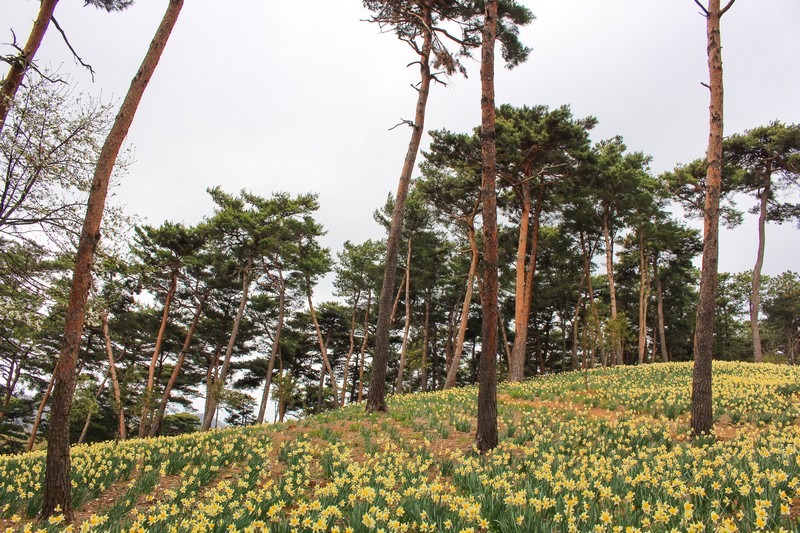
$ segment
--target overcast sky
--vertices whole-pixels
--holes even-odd
[[[231,193],[245,188],[264,197],[275,191],[320,193],[320,220],[328,231],[325,242],[335,254],[346,239],[356,242],[384,235],[371,214],[395,188],[410,133],[407,127],[388,130],[403,118],[412,118],[416,94],[410,87],[419,71],[405,66],[414,59],[405,45],[363,20],[368,14],[359,1],[188,0],[141,104],[127,140],[135,149],[135,162],[113,200],[154,225],[166,219],[194,223],[213,212],[206,188],[216,185]],[[652,154],[655,173],[704,155],[708,132],[708,105],[705,24],[693,0],[523,0],[538,18],[522,31],[523,41],[534,49],[528,62],[514,70],[497,72],[497,104],[571,106],[575,116],[595,115],[600,121],[592,140],[622,135],[630,149]],[[778,120],[800,123],[800,0],[739,0],[723,19],[726,135]],[[139,0],[126,12],[110,14],[83,6],[83,0],[61,0],[55,14],[82,58],[96,69],[95,82],[75,62],[52,26],[37,56],[38,64],[71,74],[79,90],[118,102],[124,95],[167,5],[165,0]],[[453,78],[448,87],[435,86],[429,102],[426,128],[468,132],[480,122],[478,62],[471,62],[469,79]],[[800,269],[800,232],[792,225],[768,226],[765,274]],[[755,261],[756,229],[753,217],[741,229],[721,233],[721,271],[750,270]],[[1,0],[0,7],[0,42],[10,42],[12,27],[21,41],[26,38],[40,2],[33,0]]]

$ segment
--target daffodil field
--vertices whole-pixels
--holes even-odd
[[[655,532],[798,531],[800,505],[800,369],[768,364],[714,363],[716,435],[695,442],[688,438],[691,364],[669,363],[562,374],[499,387],[500,447],[483,457],[473,451],[477,391],[473,388],[393,397],[388,413],[366,416],[360,404],[292,423],[72,448],[75,525],[66,527],[58,517],[37,524],[34,519],[41,504],[44,452],[0,457],[0,522],[4,531],[219,532],[528,532]]]

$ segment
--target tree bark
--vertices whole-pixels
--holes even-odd
[[[432,7],[423,2],[421,17],[425,29],[423,33],[423,44],[419,54],[420,80],[413,129],[400,177],[389,233],[387,237],[387,245],[384,276],[379,301],[379,308],[375,339],[375,349],[366,406],[366,412],[387,411],[385,399],[389,344],[391,299],[395,283],[398,248],[409,186],[424,129],[425,112],[432,78],[430,67],[430,56],[433,44],[432,25]]]
[[[214,415],[219,405],[219,400],[228,372],[240,325],[248,300],[249,290],[251,282],[251,271],[253,267],[253,258],[250,257],[242,273],[242,294],[233,325],[231,334],[227,345],[222,367],[213,387],[209,388],[210,396],[202,427],[203,432],[209,430],[212,424]]]
[[[102,314],[103,330],[106,350],[109,361],[109,374],[112,378],[112,382],[115,398],[115,403],[114,410],[118,416],[118,424],[119,440],[124,441],[127,437],[124,410],[121,398],[121,391],[119,382],[116,371],[115,359],[113,353],[110,336],[107,310],[103,310]]]
[[[653,266],[653,276],[655,280],[657,297],[657,313],[659,341],[662,362],[669,362],[669,356],[666,342],[665,325],[663,298],[663,288],[658,267],[658,261],[654,259]]]
[[[578,290],[578,297],[575,308],[575,311],[572,323],[572,344],[571,355],[572,357],[571,362],[572,370],[578,370],[579,366],[578,353],[578,344],[580,316],[581,307],[583,296],[582,292],[585,279],[585,274],[580,280]]]
[[[194,333],[201,317],[204,305],[204,298],[198,302],[192,321],[188,330],[178,359],[163,393],[158,407],[148,433],[148,437],[154,437],[160,429],[169,400],[172,391],[184,364],[185,358],[188,353]]]
[[[355,336],[356,322],[357,308],[361,293],[360,288],[354,297],[354,302],[351,317],[351,325],[349,335],[349,346],[343,373],[343,381],[340,404],[343,406],[345,405],[347,387],[347,380],[349,372],[350,363],[355,350]],[[352,395],[350,401],[352,402],[353,398]]]
[[[425,307],[424,330],[423,336],[422,355],[421,372],[420,376],[422,392],[427,392],[428,389],[427,384],[428,376],[427,369],[428,363],[427,359],[429,339],[430,321],[430,310],[431,296],[429,291],[426,298]]]
[[[497,0],[486,0],[484,26],[482,32],[481,67],[481,112],[482,116],[481,135],[484,255],[483,288],[481,298],[483,312],[482,323],[482,345],[480,363],[477,427],[475,446],[480,453],[486,453],[495,448],[498,442],[497,421],[497,381],[496,370],[498,315],[498,254],[497,231],[496,162],[495,128],[494,58],[498,11]]]
[[[280,346],[280,340],[285,318],[285,282],[283,276],[282,270],[279,266],[279,306],[278,321],[268,364],[267,373],[257,420],[256,424],[263,424],[266,409],[268,402],[275,362]]]
[[[753,270],[751,295],[750,302],[750,319],[753,344],[753,348],[754,362],[758,363],[762,362],[762,349],[759,324],[760,298],[760,289],[761,273],[764,259],[765,241],[765,231],[767,212],[767,206],[771,190],[769,178],[771,172],[768,168],[764,187],[761,192],[760,199],[760,206],[758,224],[758,242],[757,259]]]
[[[177,284],[178,270],[174,267],[171,272],[169,288],[167,292],[159,330],[157,336],[155,345],[149,368],[147,386],[144,399],[144,404],[140,420],[139,437],[143,437],[149,433],[150,427],[150,415],[155,378],[156,367],[161,350],[163,340],[167,325],[172,301],[177,288]]]
[[[89,428],[92,416],[92,412],[90,409],[87,415],[83,428],[78,440],[76,444],[82,444],[84,441]],[[107,370],[102,381],[97,390],[94,396],[95,401],[98,400],[103,391],[108,380],[109,375],[109,371]]]
[[[639,324],[638,347],[638,364],[644,364],[645,358],[647,339],[647,312],[650,288],[649,279],[649,265],[646,259],[646,247],[644,237],[644,232],[640,228],[639,233],[639,258],[640,280],[639,303]]]
[[[471,259],[467,282],[465,297],[462,306],[460,322],[456,340],[453,349],[453,355],[448,367],[444,390],[455,386],[462,355],[469,315],[469,310],[472,299],[472,295],[474,280],[476,273],[479,254],[474,228],[470,227],[468,233],[471,250]]]
[[[10,402],[14,390],[21,374],[21,360],[27,358],[31,350],[29,347],[19,361],[12,360],[8,370],[6,382],[6,388],[2,404],[3,408],[7,408]],[[6,413],[3,409],[0,413],[0,419],[2,419]]]
[[[516,382],[524,380],[524,365],[526,357],[527,336],[529,315],[526,311],[527,300],[525,296],[526,292],[526,258],[528,245],[528,232],[530,217],[530,190],[526,181],[518,195],[521,205],[520,224],[516,260],[515,307],[514,325],[515,335],[509,365],[508,382]]]
[[[29,439],[25,451],[27,452],[32,451],[38,431],[43,415],[44,409],[48,401],[51,394],[56,376],[54,371],[52,375],[47,388],[38,407],[36,416],[30,432]]]
[[[0,133],[1,133],[17,92],[23,81],[25,74],[32,63],[52,19],[58,0],[42,0],[38,14],[22,52],[10,61],[10,68],[0,86]]]
[[[320,328],[312,301],[310,280],[307,279],[307,298],[310,312],[317,336],[321,352],[323,363],[323,376],[325,371],[327,371],[330,377],[334,400],[334,404],[337,409],[339,407],[338,398],[338,391],[337,382],[328,358],[327,351],[327,342],[323,340],[323,336]]]
[[[410,235],[408,239],[406,264],[405,287],[405,318],[404,331],[401,345],[400,358],[395,390],[395,394],[401,394],[403,390],[403,377],[405,365],[405,361],[407,352],[408,340],[411,318],[410,283],[411,260],[412,254],[412,240]]]
[[[692,383],[691,434],[696,437],[710,432],[713,428],[712,391],[712,370],[714,322],[718,277],[719,225],[719,208],[722,168],[723,115],[723,77],[720,24],[722,14],[733,4],[731,0],[724,9],[720,9],[720,0],[708,0],[708,8],[704,9],[707,20],[707,51],[710,82],[709,131],[704,219],[704,239],[699,296],[696,318],[696,328],[694,348],[695,354]]]
[[[597,346],[597,338],[596,331],[599,327],[600,321],[599,314],[595,304],[594,292],[591,277],[591,259],[593,255],[593,246],[586,243],[586,237],[582,232],[580,238],[582,253],[584,261],[584,277],[587,284],[589,307],[593,322],[594,322],[593,328],[595,332],[592,337],[593,341],[591,352],[591,365],[594,366],[594,352]],[[606,355],[601,342],[600,346],[601,358],[601,366],[605,366],[606,362]]]
[[[372,291],[371,287],[368,292],[367,303],[364,318],[364,334],[360,352],[359,378],[358,399],[360,403],[363,399],[363,382],[364,364],[367,346],[368,345],[369,327],[369,316],[371,305]]]
[[[44,490],[41,516],[42,520],[55,514],[59,508],[68,523],[72,523],[69,438],[69,417],[72,401],[72,393],[76,379],[75,371],[81,334],[84,322],[86,303],[91,282],[91,268],[95,249],[100,238],[100,227],[110,178],[118,154],[145,89],[157,65],[183,5],[183,0],[170,0],[167,9],[139,70],[133,79],[110,132],[101,150],[90,191],[86,215],[75,258],[75,265],[67,310],[63,343],[55,371],[56,377],[53,389],[53,397],[46,463]]]
[[[617,324],[617,318],[618,314],[616,296],[615,279],[613,267],[613,247],[614,243],[611,235],[607,210],[603,215],[603,231],[605,243],[606,259],[606,267],[609,290],[610,306],[611,318],[613,323],[612,332],[612,364],[621,365],[623,361],[622,346],[622,340],[620,336],[619,324]]]
[[[517,281],[515,311],[515,338],[509,365],[509,381],[522,381],[524,377],[528,331],[528,325],[533,295],[533,283],[535,275],[537,260],[541,212],[544,195],[544,190],[541,186],[538,192],[535,206],[533,210],[533,224],[530,251],[527,251],[528,230],[529,224],[521,222],[520,235],[518,244],[516,282]],[[528,187],[526,184],[522,200],[528,207],[523,209],[523,216],[529,219],[531,211],[530,206],[531,200]],[[527,266],[525,259],[528,254]],[[530,179],[529,175],[526,180]]]

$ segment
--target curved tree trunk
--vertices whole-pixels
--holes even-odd
[[[188,353],[191,342],[204,307],[204,299],[201,299],[198,303],[189,329],[187,333],[177,362],[174,368],[163,393],[158,407],[148,433],[148,437],[154,437],[160,429],[170,397],[172,391],[184,364],[185,358]]]
[[[251,270],[253,267],[253,258],[250,257],[246,266],[242,273],[242,294],[233,325],[231,334],[227,345],[222,367],[213,387],[209,387],[210,395],[202,427],[203,432],[209,430],[211,426],[218,407],[220,398],[228,372],[240,325],[248,300],[249,290],[251,282]]]
[[[285,316],[285,283],[282,271],[279,266],[279,306],[278,321],[268,364],[267,373],[257,420],[257,424],[263,423],[269,396],[269,392],[271,385],[275,362],[280,346],[280,342]]]
[[[177,288],[178,268],[172,268],[170,280],[170,285],[166,297],[159,330],[157,336],[153,354],[151,358],[149,369],[147,386],[144,398],[144,403],[140,419],[139,437],[144,437],[150,432],[150,413],[153,399],[156,367],[161,350],[163,340],[167,325],[172,301]]]
[[[91,281],[91,267],[95,249],[100,237],[100,227],[110,178],[118,154],[145,89],[157,65],[183,5],[183,0],[170,0],[167,9],[139,70],[133,79],[110,132],[101,150],[90,191],[85,219],[78,245],[72,282],[66,316],[63,344],[56,367],[47,455],[41,520],[61,511],[67,522],[72,523],[69,438],[69,417],[76,374],[77,355],[84,322],[86,304]]]
[[[410,287],[410,276],[412,245],[412,240],[409,236],[407,248],[406,270],[405,281],[405,318],[404,331],[401,345],[400,358],[395,390],[395,394],[401,394],[403,389],[403,377],[405,366],[405,362],[407,350],[411,316]]]
[[[723,127],[723,76],[720,23],[722,15],[730,8],[734,0],[730,0],[724,9],[720,9],[720,0],[708,0],[708,7],[705,11],[707,20],[707,51],[710,83],[709,132],[704,218],[704,239],[699,296],[696,318],[696,329],[694,346],[695,356],[692,383],[691,434],[697,436],[709,433],[713,427],[712,388],[712,369],[714,324],[718,278],[719,228],[719,204],[721,188]]]
[[[78,440],[76,444],[81,444],[83,443],[88,432],[92,416],[92,412],[90,409],[87,414],[83,428]],[[109,377],[109,371],[107,370],[102,381],[97,390],[94,396],[95,401],[99,398],[101,394],[104,389]]]
[[[320,328],[312,301],[310,280],[307,280],[307,298],[310,312],[317,336],[323,361],[322,377],[323,381],[326,370],[330,377],[334,400],[334,404],[337,409],[339,407],[337,382],[328,358],[327,351],[327,342],[323,340],[323,336]]]
[[[771,191],[770,184],[768,180],[760,194],[760,205],[758,225],[758,242],[757,259],[753,270],[752,287],[750,302],[750,319],[753,343],[754,362],[758,363],[762,362],[762,349],[759,324],[761,269],[763,265],[765,245],[765,229],[767,213],[767,205]]]
[[[424,34],[424,39],[419,58],[420,72],[420,80],[413,129],[400,177],[387,243],[384,277],[379,298],[379,308],[375,339],[375,347],[366,408],[366,412],[387,411],[385,398],[389,343],[391,299],[395,283],[398,248],[409,186],[424,129],[425,112],[432,79],[430,67],[430,58],[433,42],[432,32],[428,29]],[[422,21],[426,28],[432,28],[432,7],[423,3],[422,14]]]
[[[0,133],[1,133],[17,92],[22,83],[27,70],[32,63],[52,19],[58,0],[42,0],[38,14],[26,43],[20,54],[12,59],[10,69],[0,85]]]
[[[343,381],[340,404],[343,406],[345,405],[347,388],[347,380],[349,373],[350,362],[355,351],[355,336],[356,322],[357,308],[361,293],[360,288],[354,297],[354,302],[351,317],[351,326],[349,334],[349,347],[345,362],[343,374]],[[352,402],[353,398],[352,395],[350,401]]]
[[[55,376],[55,371],[51,376],[48,386],[43,396],[37,411],[36,417],[32,426],[25,452],[32,451],[35,441],[42,418],[43,417],[44,409],[50,397],[53,388],[56,375]]]
[[[472,299],[472,295],[474,280],[476,273],[479,254],[474,228],[470,227],[468,233],[471,250],[471,259],[467,282],[465,297],[462,306],[460,323],[453,351],[452,359],[448,367],[446,380],[444,386],[444,390],[455,386],[462,355],[463,355],[463,348],[469,315],[469,310]]]
[[[0,412],[0,419],[4,418],[6,414],[5,408],[7,408],[9,404],[15,388],[21,374],[21,360],[25,360],[30,353],[31,349],[30,346],[22,356],[19,361],[12,360],[9,366],[6,378],[5,392],[2,404],[3,409]]]
[[[480,453],[485,453],[495,448],[498,442],[497,419],[497,379],[496,372],[498,317],[498,262],[496,172],[495,121],[494,63],[495,43],[498,19],[498,0],[486,0],[484,24],[482,31],[481,68],[481,107],[482,121],[481,128],[482,170],[483,224],[484,247],[483,260],[484,267],[481,300],[483,313],[478,402],[477,428],[475,445]]]
[[[112,379],[112,384],[115,397],[115,403],[114,410],[118,416],[118,433],[120,442],[127,438],[124,410],[122,403],[120,386],[116,371],[115,359],[113,355],[109,329],[107,310],[103,310],[101,317],[103,324],[103,330],[106,350],[109,361],[109,373]]]

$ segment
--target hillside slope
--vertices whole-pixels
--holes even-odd
[[[714,363],[716,438],[694,444],[687,439],[691,364],[661,364],[562,374],[499,387],[500,448],[485,458],[472,452],[477,394],[475,388],[393,397],[387,414],[365,416],[361,404],[298,422],[73,448],[73,483],[78,522],[74,531],[153,531],[392,532],[709,531],[797,531],[800,499],[800,369],[766,364]],[[39,509],[43,476],[43,451],[19,456],[0,457],[0,531],[62,531],[62,524],[36,525],[30,519]]]

